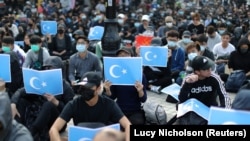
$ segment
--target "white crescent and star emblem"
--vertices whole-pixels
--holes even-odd
[[[34,83],[35,80],[40,80],[36,77],[32,77],[30,80],[30,86],[35,89],[37,90],[41,88],[35,86]]]
[[[109,70],[110,76],[114,78],[118,78],[121,76],[116,74],[114,72],[115,67],[116,68],[122,68],[118,65],[112,65]],[[122,74],[126,74],[127,72],[127,70],[126,69],[122,69],[121,73],[122,71]]]
[[[38,90],[42,88],[35,86],[34,81],[37,80],[39,81],[40,80],[36,77],[31,77],[30,81],[29,82],[30,86],[34,89]],[[43,82],[41,83],[42,87],[46,87],[47,86],[46,82]]]
[[[92,139],[88,138],[81,138],[77,141],[92,141]]]

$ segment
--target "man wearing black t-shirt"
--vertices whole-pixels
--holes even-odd
[[[126,139],[129,140],[129,129],[130,123],[126,116],[122,112],[116,103],[111,99],[107,97],[100,95],[103,91],[103,85],[102,81],[101,74],[97,72],[87,72],[84,76],[82,82],[78,83],[80,86],[79,92],[80,96],[69,102],[65,107],[59,116],[54,123],[50,130],[50,137],[51,141],[56,141],[60,139],[59,131],[72,118],[74,125],[79,125],[79,123],[102,123],[105,125],[107,125],[119,122],[125,130],[126,135]]]

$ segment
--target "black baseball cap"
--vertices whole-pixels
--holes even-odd
[[[82,76],[83,80],[82,78],[81,82],[77,83],[77,85],[83,86],[88,88],[92,88],[94,86],[99,86],[102,80],[102,75],[98,72],[94,72],[93,71],[85,73],[83,77]]]
[[[121,51],[122,51],[126,52],[132,56],[133,54],[131,48],[125,47],[123,47],[119,49],[116,53],[117,56]]]
[[[196,56],[192,61],[191,67],[192,65],[193,70],[207,70],[213,67],[214,63],[212,60],[204,56]]]

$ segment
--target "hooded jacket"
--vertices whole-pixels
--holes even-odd
[[[0,96],[0,121],[3,127],[4,128],[0,129],[0,141],[33,141],[33,139],[30,133],[27,129],[26,127],[12,119],[12,116],[10,102],[8,95],[5,93],[1,93]]]
[[[242,110],[246,110],[250,111],[250,101],[249,103],[250,97],[250,90],[248,89],[243,89],[239,91],[236,96],[232,104],[232,109]]]

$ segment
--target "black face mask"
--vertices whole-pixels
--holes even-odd
[[[63,34],[64,32],[64,30],[60,29],[58,31],[59,34]]]
[[[85,88],[83,89],[82,89],[81,93],[80,93],[84,100],[87,101],[91,100],[94,96],[94,93],[95,91],[89,88]]]

